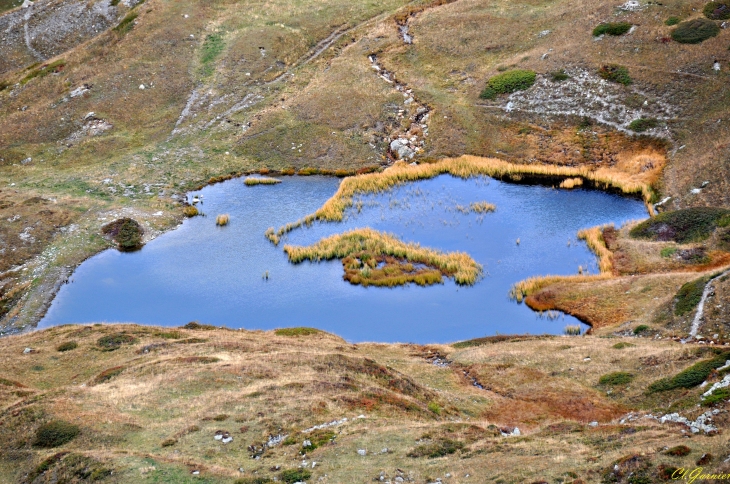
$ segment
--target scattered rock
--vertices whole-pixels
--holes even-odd
[[[364,449],[358,449],[357,451],[358,455],[362,456],[366,456],[367,455],[367,451]]]

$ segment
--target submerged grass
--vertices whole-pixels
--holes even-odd
[[[475,213],[481,213],[494,212],[496,209],[496,205],[486,202],[483,201],[479,202],[474,202],[470,204],[470,210]]]
[[[441,275],[454,278],[456,283],[462,285],[473,285],[482,273],[482,266],[474,261],[468,254],[459,252],[445,254],[410,243],[405,243],[392,236],[370,229],[358,229],[326,238],[309,247],[285,246],[284,250],[292,263],[299,263],[305,260],[315,261],[336,259],[343,259],[347,279],[354,284],[393,286],[414,282],[421,285],[433,284],[441,281]],[[379,267],[384,261],[386,266]],[[418,267],[414,265],[421,265],[426,267]]]

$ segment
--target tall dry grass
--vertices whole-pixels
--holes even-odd
[[[650,202],[652,195],[651,184],[640,174],[630,174],[606,168],[591,170],[585,167],[568,167],[564,166],[516,164],[493,158],[465,155],[457,158],[447,158],[434,163],[425,163],[414,166],[403,163],[397,163],[383,172],[365,174],[343,179],[336,193],[318,210],[298,221],[280,228],[277,233],[280,236],[304,224],[308,225],[316,221],[342,221],[345,210],[352,206],[354,196],[358,194],[381,193],[401,184],[432,178],[444,174],[448,174],[465,179],[478,176],[488,176],[498,178],[524,175],[531,176],[565,178],[577,178],[587,181],[600,188],[609,189],[616,189],[626,194],[642,195],[649,211],[653,214]]]
[[[263,185],[272,185],[276,184],[281,183],[281,180],[275,178],[267,177],[248,177],[244,180],[244,184],[248,186]]]
[[[602,274],[614,274],[613,256],[612,252],[607,248],[606,243],[603,237],[603,230],[607,227],[613,227],[612,223],[611,225],[593,227],[588,229],[583,229],[578,232],[578,238],[586,241],[586,243],[593,253],[597,255],[599,268]]]
[[[311,246],[306,247],[287,245],[283,248],[292,263],[299,263],[305,260],[315,261],[337,259],[343,259],[353,254],[359,253],[364,251],[376,255],[385,255],[395,257],[416,264],[423,264],[437,269],[447,276],[452,276],[457,284],[464,285],[471,285],[475,283],[482,273],[482,266],[474,261],[468,254],[461,252],[443,253],[412,243],[405,243],[390,235],[379,232],[369,228],[357,229],[323,239]]]
[[[216,216],[216,225],[219,226],[223,226],[228,225],[228,224],[230,220],[230,216],[227,214],[221,214]]]

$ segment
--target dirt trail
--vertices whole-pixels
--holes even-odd
[[[698,305],[696,313],[693,320],[690,332],[690,337],[694,339],[697,335],[704,316],[704,308],[707,298],[713,293],[714,287],[713,282],[719,278],[730,275],[730,268],[724,272],[710,279],[705,286],[701,299]]]

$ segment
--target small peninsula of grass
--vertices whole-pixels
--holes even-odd
[[[280,180],[275,178],[267,177],[248,177],[244,180],[244,184],[248,186],[263,185],[274,185],[282,182]]]
[[[341,259],[345,270],[344,279],[353,284],[384,286],[389,287],[414,283],[424,286],[442,282],[442,276],[453,277],[456,283],[462,285],[473,285],[482,273],[482,266],[477,263],[466,253],[455,252],[446,254],[422,247],[417,244],[405,243],[392,236],[370,229],[357,229],[326,238],[309,247],[301,247],[288,245],[283,248],[292,263],[296,264],[306,260],[315,261],[337,259]]]

